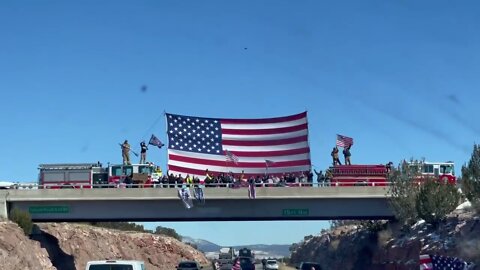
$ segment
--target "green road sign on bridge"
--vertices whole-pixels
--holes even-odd
[[[56,205],[58,206],[30,206],[29,209],[29,213],[33,214],[48,213],[69,213],[70,211],[69,206],[60,206]]]
[[[283,209],[282,212],[282,216],[309,216],[309,209]]]

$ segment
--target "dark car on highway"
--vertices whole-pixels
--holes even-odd
[[[199,270],[203,268],[204,267],[200,266],[198,262],[194,261],[183,261],[179,263],[179,265],[175,268],[178,270]]]
[[[296,268],[300,270],[322,270],[322,269],[319,263],[313,262],[301,262],[299,266],[297,267]],[[314,269],[311,268],[313,267]]]
[[[255,270],[255,260],[250,257],[239,257],[241,269],[244,270]]]

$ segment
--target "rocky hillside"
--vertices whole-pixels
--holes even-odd
[[[0,263],[4,270],[15,269],[59,269],[64,270],[85,269],[86,262],[91,260],[114,259],[132,259],[145,261],[147,269],[174,269],[176,264],[182,260],[195,260],[203,264],[209,263],[203,254],[189,246],[170,237],[143,233],[119,231],[80,224],[64,223],[47,223],[39,225],[31,240],[24,236],[22,230],[12,223],[1,223],[0,228]],[[6,265],[2,261],[6,259]]]
[[[480,216],[469,210],[458,209],[448,216],[447,220],[436,229],[422,222],[413,225],[409,232],[404,232],[394,224],[386,224],[385,228],[377,232],[353,225],[339,227],[333,230],[324,232],[320,235],[309,238],[295,246],[291,255],[292,265],[304,261],[316,261],[321,263],[324,269],[369,269],[374,270],[387,269],[405,270],[409,269],[418,270],[419,266],[419,254],[435,254],[460,257],[466,261],[480,265]]]
[[[40,246],[40,243],[29,239],[25,236],[23,230],[21,229],[15,224],[11,222],[4,222],[0,221],[0,261],[1,269],[20,269],[45,270],[56,269],[52,264],[49,258],[47,251]]]

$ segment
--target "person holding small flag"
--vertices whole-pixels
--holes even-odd
[[[344,148],[343,152],[345,163],[345,165],[351,165],[351,159],[350,161],[351,153],[350,151],[351,145],[348,145],[348,146]]]
[[[140,144],[141,148],[140,159],[140,164],[145,164],[146,160],[146,153],[148,149],[147,145],[146,145],[145,141],[142,141]]]

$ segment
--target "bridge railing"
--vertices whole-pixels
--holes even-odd
[[[83,189],[110,188],[114,189],[123,188],[180,188],[198,186],[202,188],[248,188],[249,184],[245,182],[240,183],[220,183],[198,184],[172,183],[133,184],[127,184],[123,183],[117,184],[54,184],[41,185],[36,183],[17,183],[3,189],[35,190],[38,189]],[[300,187],[323,188],[335,188],[339,187],[344,188],[363,186],[361,187],[383,187],[390,186],[392,182],[337,182],[303,183],[299,182],[297,183],[255,183],[255,187],[262,188],[279,188]]]

